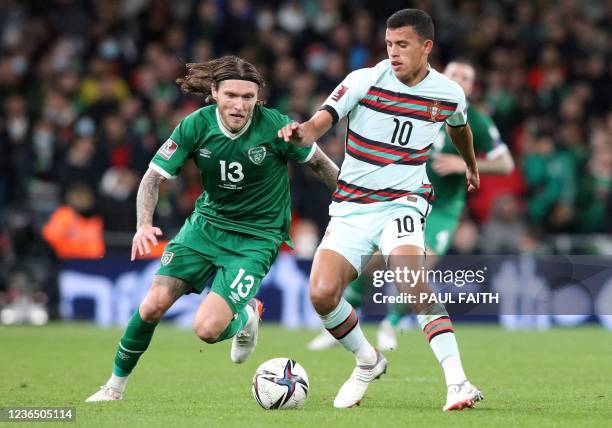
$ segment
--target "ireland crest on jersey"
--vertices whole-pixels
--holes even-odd
[[[249,149],[248,152],[248,156],[251,161],[256,165],[260,165],[263,161],[265,159],[266,153],[266,148],[262,146],[257,146],[259,147],[254,147]]]
[[[167,266],[172,260],[174,256],[174,253],[169,251],[164,251],[164,252],[161,258],[161,263],[163,266]]]

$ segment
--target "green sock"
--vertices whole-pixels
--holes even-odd
[[[361,283],[360,278],[357,278],[350,283],[349,283],[344,292],[343,297],[353,308],[357,309],[362,306],[361,295]]]
[[[248,313],[246,307],[239,312],[237,314],[228,325],[226,328],[217,339],[217,343],[230,338],[236,335],[239,331],[243,329],[246,324],[248,320]]]
[[[136,365],[140,357],[148,347],[151,341],[157,323],[152,323],[142,320],[138,308],[132,316],[120,341],[115,357],[113,372],[116,376],[128,376]]]

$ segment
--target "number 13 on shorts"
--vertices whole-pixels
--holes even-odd
[[[240,268],[238,274],[230,286],[230,289],[234,290],[235,289],[240,297],[244,299],[249,295],[250,291],[253,286],[255,281],[253,275],[249,275],[243,276],[246,272],[244,268]]]

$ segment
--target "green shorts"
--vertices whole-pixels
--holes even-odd
[[[452,243],[454,234],[459,224],[460,215],[446,211],[441,208],[434,207],[427,217],[426,219],[425,234],[425,242],[427,247],[432,250],[438,255],[444,255],[449,249]]]
[[[192,287],[191,292],[201,293],[209,279],[215,275],[211,290],[225,299],[234,313],[241,311],[244,307],[258,292],[262,281],[278,254],[279,246],[270,240],[220,229],[214,226],[199,214],[194,213],[187,220],[177,235],[167,245],[160,261],[161,265],[156,274],[182,279]]]

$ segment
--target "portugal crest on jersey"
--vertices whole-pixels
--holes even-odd
[[[440,106],[438,101],[436,100],[429,104],[427,108],[430,115],[431,120],[435,122],[438,115],[441,111]]]
[[[265,158],[266,154],[266,148],[262,146],[257,146],[259,147],[253,147],[248,150],[248,156],[251,161],[256,165],[260,165],[262,163]]]

